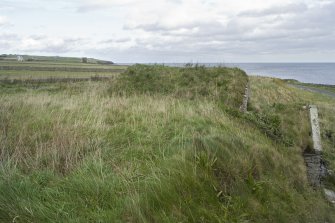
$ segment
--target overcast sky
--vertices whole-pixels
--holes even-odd
[[[335,0],[220,0],[59,0],[55,1],[45,0],[0,0],[0,53],[27,54],[94,57],[119,62],[234,62],[331,62],[335,61]]]

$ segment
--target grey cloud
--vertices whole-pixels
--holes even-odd
[[[4,0],[1,2],[0,9],[1,10],[10,10],[15,8],[15,6],[9,1]]]
[[[38,51],[45,52],[50,52],[61,53],[72,52],[77,50],[80,49],[80,45],[82,41],[81,39],[71,38],[66,38],[60,43],[48,43],[39,49],[38,50]]]
[[[5,50],[3,49],[10,50],[16,52],[40,52],[61,53],[72,52],[78,50],[83,41],[82,39],[74,38],[65,38],[55,41],[46,36],[40,35],[41,36],[35,35],[29,36],[27,37],[19,36],[15,34],[7,34],[0,34],[0,41],[1,45],[0,49]],[[23,45],[27,39],[29,39],[37,42],[37,45]]]
[[[80,6],[75,10],[80,13],[84,13],[92,11],[101,10],[106,8],[106,6],[101,4],[84,4]]]
[[[60,53],[81,52],[82,47],[86,53],[103,58],[107,56],[114,61],[121,60],[126,61],[154,61],[161,60],[178,61],[188,58],[210,58],[215,61],[222,60],[217,58],[233,56],[250,57],[257,55],[266,55],[273,56],[281,54],[292,55],[299,53],[308,55],[314,52],[335,52],[335,32],[333,26],[335,22],[335,1],[308,7],[304,4],[291,4],[269,8],[264,10],[246,11],[234,16],[230,16],[223,22],[213,16],[205,21],[195,21],[187,23],[178,23],[173,26],[169,26],[159,20],[147,23],[138,21],[138,25],[124,25],[124,29],[133,36],[126,38],[121,38],[116,35],[109,35],[116,38],[111,38],[101,41],[74,39],[66,38],[59,42],[49,42],[47,36],[29,36],[33,40],[43,43],[36,48],[27,48],[26,52],[41,52]],[[0,34],[0,44],[2,48],[13,49],[21,42],[21,37]],[[101,4],[82,4],[78,2],[77,12],[87,12],[106,8]],[[143,31],[147,34],[142,35]]]
[[[155,31],[162,32],[167,31],[184,29],[189,30],[198,26],[199,26],[199,23],[195,22],[194,22],[187,24],[180,24],[173,26],[169,26],[162,24],[158,22],[154,22],[154,23],[141,24],[135,25],[131,25],[127,24],[122,27],[126,30],[137,30],[135,29],[143,30],[149,32],[157,32]]]
[[[121,2],[110,2],[106,1],[102,2],[96,1],[88,1],[84,2],[79,2],[75,8],[76,12],[81,13],[85,13],[93,11],[103,10],[107,9],[116,8],[116,7],[120,8],[124,7],[128,5],[129,7],[129,3],[120,1]]]
[[[287,20],[283,25],[284,28],[288,29],[307,28],[307,27],[313,29],[321,29],[325,31],[325,32],[329,32],[333,30],[333,28],[335,21],[335,2],[329,4],[327,4],[320,8],[316,7],[310,10],[303,14],[297,14],[294,20]]]
[[[19,38],[16,34],[8,33],[2,33],[4,34],[0,34],[0,50],[4,51],[10,49],[12,45],[15,41],[19,40]]]
[[[158,23],[146,24],[141,24],[133,28],[142,30],[160,36],[169,37],[170,40],[159,39],[137,40],[137,44],[148,50],[163,51],[172,51],[177,48],[180,53],[194,52],[209,53],[222,52],[241,53],[248,54],[264,52],[273,53],[285,52],[290,53],[317,50],[326,50],[335,48],[335,35],[332,27],[335,22],[335,17],[333,13],[335,10],[335,3],[330,3],[321,7],[308,8],[303,4],[292,4],[279,8],[277,7],[261,11],[244,13],[242,16],[231,17],[227,24],[222,24],[215,21],[194,23],[182,26],[169,28]],[[174,31],[181,28],[190,29],[197,28],[197,33],[189,33],[175,34]],[[284,14],[289,12],[293,13],[288,17],[279,16],[277,14]],[[250,22],[244,22],[249,16],[256,21]],[[276,17],[272,18],[264,17],[266,15],[276,15]],[[174,38],[178,41],[170,41]],[[294,12],[300,12],[295,14]]]
[[[291,4],[280,6],[273,7],[261,10],[253,10],[245,11],[239,14],[239,16],[256,17],[266,16],[273,15],[288,14],[293,13],[293,14],[297,13],[301,13],[307,10],[308,9],[307,5],[303,3],[297,3],[299,4],[294,3],[296,4]]]
[[[109,39],[101,41],[99,42],[103,44],[114,43],[122,43],[129,42],[133,39],[129,38],[112,38],[114,39]]]
[[[9,23],[6,18],[7,17],[1,17],[0,15],[0,27],[8,26],[9,24]]]
[[[38,41],[38,40],[42,40],[47,38],[47,36],[45,35],[38,35],[34,34],[36,35],[31,35],[30,38],[31,38]]]
[[[0,34],[0,40],[5,41],[9,41],[18,40],[19,38],[20,37],[16,34],[10,33],[4,33]]]
[[[45,3],[45,1],[41,0],[35,0],[27,1],[21,0],[17,1],[1,0],[1,4],[0,9],[5,10],[15,10],[19,9],[30,10],[41,10],[45,8],[41,6]]]

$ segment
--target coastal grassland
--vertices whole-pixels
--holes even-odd
[[[118,70],[106,72],[81,72],[59,71],[30,71],[24,70],[26,71],[6,70],[0,70],[0,81],[3,80],[3,81],[8,80],[8,81],[13,80],[30,80],[39,79],[60,78],[79,78],[100,77],[113,77],[121,72]]]
[[[322,140],[324,151],[324,157],[330,170],[335,170],[335,98],[315,92],[310,92],[296,88],[287,84],[287,82],[279,79],[259,77],[250,77],[251,83],[251,90],[252,94],[251,99],[251,110],[264,113],[275,115],[281,120],[281,124],[280,129],[293,140],[295,145],[300,147],[302,152],[311,149],[312,145],[310,134],[310,126],[308,109],[302,107],[310,104],[314,104],[318,106]],[[309,84],[307,85],[317,88],[320,86]],[[327,87],[323,88],[331,88],[331,86]]]
[[[255,124],[232,114],[238,110],[237,102],[242,99],[234,95],[243,95],[244,88],[228,97],[224,95],[237,87],[240,82],[244,82],[246,77],[240,70],[211,70],[219,73],[214,82],[219,85],[216,90],[212,81],[198,75],[200,67],[176,70],[159,66],[153,68],[134,66],[118,80],[107,82],[58,83],[48,84],[5,84],[0,90],[0,220],[10,222],[302,222],[334,222],[334,212],[319,192],[310,188],[306,180],[304,164],[299,147],[290,148],[271,139]],[[152,75],[157,71],[172,75],[163,82],[176,88],[161,89],[163,84]],[[128,75],[133,75],[145,85],[150,80],[154,87],[134,84]],[[203,81],[215,92],[200,91]],[[230,72],[228,79],[221,84],[221,72]],[[149,74],[147,82],[143,76],[138,73]],[[124,87],[116,90],[116,82]],[[190,80],[193,84],[187,85]]]

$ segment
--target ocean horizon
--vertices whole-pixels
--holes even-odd
[[[297,80],[301,82],[308,83],[318,84],[335,85],[335,63],[196,63],[200,65],[204,65],[209,67],[220,66],[233,67],[237,67],[245,71],[248,75],[252,75],[274,77],[284,79],[292,79]],[[172,66],[183,67],[188,63],[155,63],[158,64],[163,64],[167,66]],[[149,64],[155,64],[154,62]]]
[[[305,83],[324,84],[331,85],[335,85],[335,63],[229,63],[225,66],[232,67],[238,67],[244,70],[249,75],[254,75],[274,77],[284,79],[294,79]]]

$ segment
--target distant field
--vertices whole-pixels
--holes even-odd
[[[16,79],[20,80],[31,79],[63,78],[86,78],[98,76],[101,77],[110,77],[122,72],[126,69],[126,66],[110,65],[89,64],[76,62],[49,62],[51,61],[43,62],[28,62],[6,61],[0,61],[0,80],[12,80]]]
[[[72,78],[84,78],[97,76],[102,77],[109,77],[114,76],[119,73],[118,71],[114,72],[77,72],[55,71],[17,71],[13,70],[9,71],[5,70],[0,70],[0,80],[9,79],[9,80],[14,79],[32,79],[59,78],[67,78],[65,77]]]
[[[0,59],[0,67],[5,66],[23,66],[42,67],[74,67],[93,68],[97,68],[114,69],[118,68],[119,69],[124,69],[128,66],[118,65],[111,65],[93,64],[88,63],[72,62],[61,62],[63,61],[58,62],[54,61],[50,62],[51,61],[42,62],[38,61],[28,62],[6,61],[1,61]]]
[[[12,61],[16,62],[17,60],[17,56],[22,56],[24,60],[25,61],[29,61],[29,60],[41,62],[51,62],[70,63],[80,63],[82,62],[82,58],[80,57],[70,57],[50,56],[46,56],[26,55],[10,55],[2,54],[4,55],[0,55],[0,61]],[[101,60],[92,58],[88,58],[89,62],[97,64],[99,62],[104,62]]]

